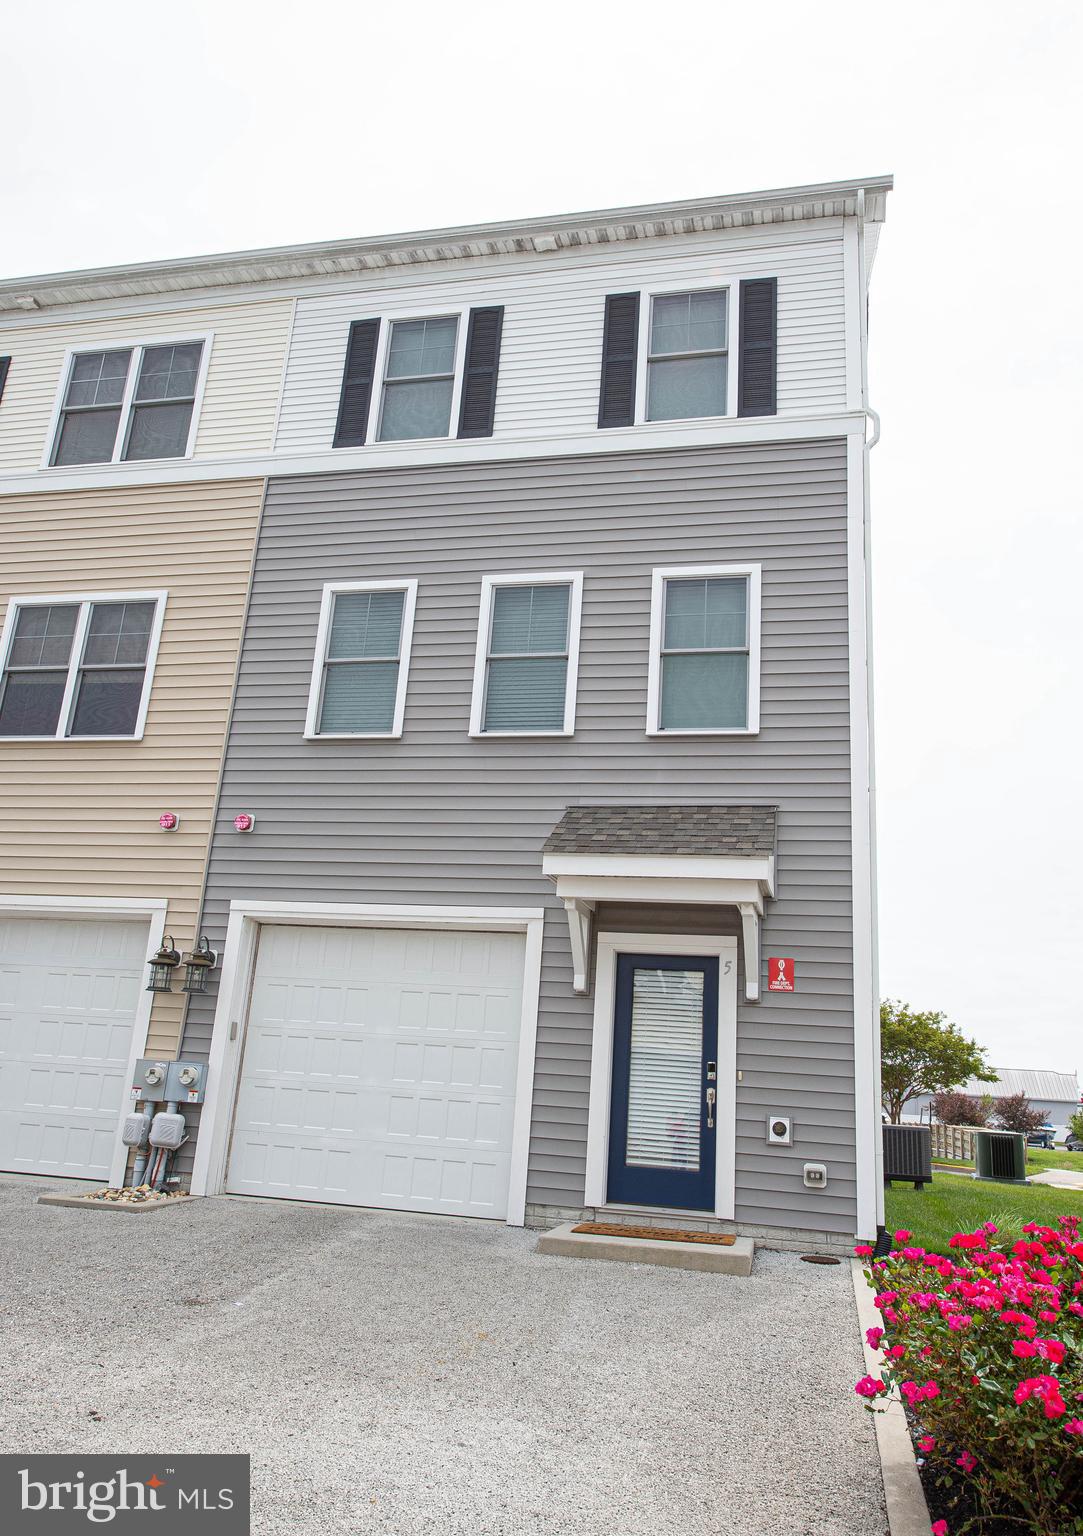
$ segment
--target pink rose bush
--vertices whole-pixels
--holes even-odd
[[[949,1256],[924,1251],[909,1232],[896,1233],[897,1249],[885,1259],[864,1261],[882,1326],[867,1330],[868,1345],[881,1353],[880,1375],[866,1375],[856,1388],[870,1409],[891,1389],[906,1403],[929,1474],[949,1490],[966,1484],[967,1518],[951,1522],[952,1536],[991,1528],[1032,1533],[1036,1536],[1083,1536],[1083,1249],[1077,1220],[1067,1217],[1056,1229],[1028,1223],[1019,1242],[998,1245],[993,1224],[952,1237]],[[948,1524],[939,1520],[931,1527],[935,1536],[948,1532]]]

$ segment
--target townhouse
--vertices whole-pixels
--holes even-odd
[[[10,358],[0,412],[0,508],[6,564],[0,739],[5,854],[0,889],[0,1168],[119,1178],[125,1161],[116,1131],[137,1059],[156,1054],[207,1063],[205,1103],[187,1110],[191,1140],[179,1163],[193,1190],[348,1203],[544,1225],[589,1211],[628,1220],[649,1211],[799,1242],[845,1243],[878,1223],[874,893],[866,625],[866,294],[889,178],[751,195],[0,283],[0,355]],[[186,953],[205,935],[216,964],[189,992],[145,990],[166,934]]]

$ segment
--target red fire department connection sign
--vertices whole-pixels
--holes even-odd
[[[776,992],[793,992],[795,988],[795,963],[793,957],[768,957],[768,990]]]

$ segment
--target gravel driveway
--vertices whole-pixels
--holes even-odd
[[[849,1268],[805,1265],[796,1256],[761,1252],[748,1279],[538,1256],[533,1234],[492,1224],[222,1197],[140,1217],[37,1206],[38,1192],[72,1189],[69,1182],[0,1177],[0,1445],[7,1451],[250,1452],[256,1536],[330,1536],[358,1532],[652,1536],[884,1536],[886,1528],[872,1426],[851,1389],[862,1368]]]

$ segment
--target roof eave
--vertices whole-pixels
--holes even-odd
[[[545,255],[565,249],[747,226],[856,215],[859,191],[865,193],[865,218],[882,219],[892,177],[879,176],[734,195],[633,206],[554,216],[279,247],[0,280],[0,312],[34,311],[63,305],[318,277],[329,277],[396,266],[426,264],[502,255]]]

